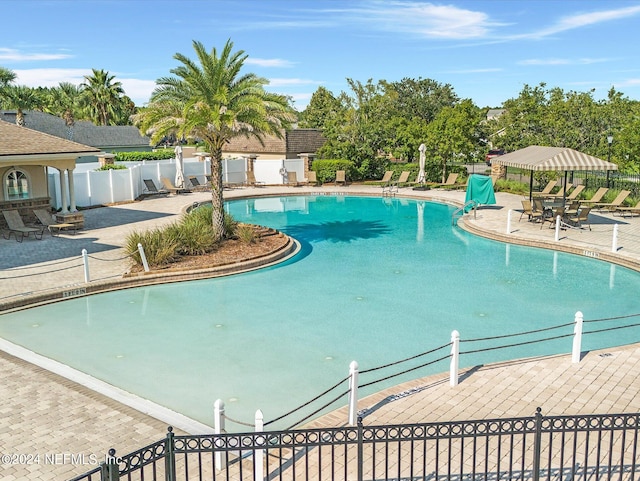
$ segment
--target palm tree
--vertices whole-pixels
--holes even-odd
[[[140,128],[151,136],[152,142],[159,142],[164,136],[174,134],[179,138],[188,137],[202,140],[211,154],[212,222],[215,241],[224,237],[224,222],[222,178],[222,147],[232,138],[240,136],[255,137],[262,142],[264,135],[275,135],[281,138],[285,129],[296,119],[294,113],[284,96],[266,92],[263,87],[268,81],[251,73],[241,75],[240,71],[247,56],[243,51],[232,52],[233,44],[229,39],[219,53],[214,47],[209,54],[200,42],[193,43],[200,65],[178,52],[173,57],[183,64],[170,71],[177,77],[164,77],[157,80],[157,86],[152,95],[148,107],[136,117]]]
[[[90,76],[85,76],[85,81],[81,85],[87,108],[90,117],[95,124],[106,126],[114,123],[114,119],[118,116],[118,109],[120,108],[124,91],[120,82],[114,82],[114,76],[103,70],[92,69],[93,74]]]
[[[63,119],[68,130],[68,139],[73,141],[73,130],[76,118],[81,114],[82,92],[80,87],[67,82],[61,82],[58,87],[55,87],[49,90],[49,101],[46,110],[50,113],[58,116]]]
[[[41,107],[41,99],[36,89],[21,85],[4,85],[0,91],[0,95],[3,99],[4,108],[12,109],[16,109],[16,124],[21,126],[25,125],[24,111],[39,108]]]

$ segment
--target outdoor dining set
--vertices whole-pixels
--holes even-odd
[[[570,193],[563,187],[556,193],[551,193],[557,182],[552,180],[547,185],[541,192],[533,193],[530,199],[522,200],[522,213],[519,220],[526,216],[529,221],[541,223],[541,228],[547,221],[552,228],[560,217],[562,228],[573,227],[582,228],[586,226],[591,230],[589,216],[592,211],[608,212],[614,215],[627,216],[640,215],[640,202],[632,207],[622,205],[631,192],[627,190],[621,190],[613,201],[609,202],[602,201],[609,189],[601,186],[590,199],[577,199],[585,187],[581,185],[576,185]]]

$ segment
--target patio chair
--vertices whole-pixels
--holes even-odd
[[[159,190],[156,186],[152,179],[144,179],[143,182],[145,184],[145,188],[143,192],[144,194],[155,195],[160,195],[167,194],[169,193],[165,190]]]
[[[210,185],[208,184],[201,184],[196,176],[190,176],[189,178],[189,182],[190,182],[194,190],[199,191],[203,191],[210,190]]]
[[[336,173],[335,183],[336,185],[341,184],[345,187],[347,183],[346,178],[346,171],[344,170],[337,170]]]
[[[75,236],[77,229],[77,224],[71,223],[59,223],[54,220],[52,214],[44,209],[34,209],[33,212],[40,224],[47,228],[52,236],[59,235],[61,230],[67,229],[72,231]]]
[[[165,189],[169,192],[173,194],[187,193],[191,193],[189,189],[176,187],[169,179],[165,177],[161,177],[161,180]]]
[[[600,202],[591,204],[591,209],[597,209],[601,211],[603,210],[607,210],[611,212],[615,211],[617,208],[621,206],[624,201],[631,193],[630,191],[626,190],[621,190],[617,196],[612,202],[608,203],[604,203]]]
[[[605,187],[600,187],[592,197],[591,199],[586,199],[578,201],[581,203],[588,204],[599,203],[601,200],[608,191],[609,189]]]
[[[307,174],[306,183],[309,184],[318,185],[317,174],[315,171],[308,171]]]
[[[541,223],[541,230],[545,222],[549,222],[551,225],[548,227],[553,228],[555,225],[557,217],[560,216],[561,220],[565,218],[565,207],[555,207],[557,208],[547,209],[543,214],[541,218],[542,222]]]
[[[590,231],[591,229],[589,219],[589,215],[592,208],[590,207],[583,207],[578,210],[576,214],[568,216],[566,220],[572,225],[581,229],[583,223],[587,223]]]
[[[265,186],[265,182],[256,180],[254,171],[246,171],[246,184],[250,186],[258,187],[262,187]]]
[[[533,221],[542,220],[543,212],[534,210],[531,201],[527,200],[522,200],[523,211],[521,214],[519,221],[521,220],[523,216],[527,215],[529,221]]]
[[[29,237],[29,235],[33,233],[34,237],[39,240],[42,239],[45,227],[38,228],[25,226],[21,216],[17,210],[4,210],[2,212],[8,227],[8,235],[3,235],[4,239],[9,239],[13,233],[17,242],[22,242],[25,237]],[[18,238],[18,233],[21,236]]]
[[[614,212],[613,210],[613,215],[616,215],[616,213],[622,217],[626,217],[628,214],[631,218],[634,214],[640,215],[640,202],[639,202],[634,206],[623,206],[617,207]]]
[[[297,178],[297,173],[294,171],[288,171],[287,174],[287,185],[295,187],[302,186],[304,182],[299,182]]]
[[[549,195],[552,189],[556,186],[557,182],[554,180],[552,180],[548,182],[548,183],[545,187],[541,192],[533,192],[532,195],[538,197],[544,197]]]

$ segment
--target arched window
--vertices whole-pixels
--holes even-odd
[[[5,196],[5,200],[29,199],[30,195],[30,184],[29,179],[26,173],[17,169],[13,169],[8,171],[5,177],[4,184]]]

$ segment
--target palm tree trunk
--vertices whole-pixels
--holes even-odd
[[[214,240],[218,241],[222,239],[224,235],[224,204],[223,193],[222,170],[222,148],[210,148],[211,154],[210,166],[211,174],[212,209],[212,224]]]

